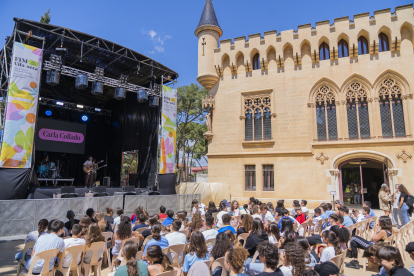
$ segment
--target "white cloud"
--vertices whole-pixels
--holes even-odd
[[[147,31],[146,32],[143,28],[142,30],[142,33],[150,36],[150,38],[152,41],[154,45],[154,50],[151,51],[147,51],[147,53],[154,54],[157,52],[164,52],[164,47],[161,46],[164,45],[164,41],[168,39],[172,39],[172,36],[168,35],[164,35],[162,36],[157,34],[157,32],[153,30]]]

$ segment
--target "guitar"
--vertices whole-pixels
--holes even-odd
[[[94,166],[103,162],[105,161],[103,160],[102,160],[97,163],[90,165],[85,165],[84,164],[83,169],[85,173],[90,173],[93,169]]]

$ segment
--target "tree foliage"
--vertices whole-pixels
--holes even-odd
[[[43,23],[49,24],[51,19],[50,11],[50,7],[47,11],[48,12],[43,13],[45,14],[41,16],[40,22]]]

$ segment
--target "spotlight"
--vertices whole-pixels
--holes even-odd
[[[88,122],[88,118],[89,119],[87,115],[83,115],[82,117],[82,121],[86,122],[87,120]]]
[[[93,82],[92,85],[91,93],[95,95],[96,94],[103,94],[103,88],[104,86],[102,82],[104,75],[104,68],[98,67],[96,67],[95,72],[96,81]]]
[[[149,96],[149,106],[151,107],[155,107],[159,106],[159,97],[155,96],[151,96],[150,98]]]
[[[58,101],[57,100],[56,105],[62,106],[65,104],[62,102]]]
[[[41,99],[43,98],[39,97],[39,101],[41,101]]]
[[[76,76],[75,83],[75,87],[78,89],[84,89],[88,87],[88,76],[85,74],[80,74]]]
[[[45,113],[47,116],[51,116],[52,115],[52,111],[50,110],[46,110]]]
[[[97,112],[101,112],[101,109],[99,108],[95,108],[96,113]]]
[[[124,87],[118,87],[116,88],[115,89],[115,93],[114,98],[117,100],[125,99],[126,95],[126,91]]]
[[[143,89],[140,89],[138,92],[137,98],[138,102],[143,103],[147,101],[148,99],[147,91]]]
[[[77,108],[83,109],[85,107],[83,105],[79,105],[78,103]]]
[[[54,86],[59,84],[60,74],[61,67],[62,63],[62,59],[61,56],[52,54],[51,55],[49,60],[50,64],[56,68],[47,71],[46,82],[48,84]]]

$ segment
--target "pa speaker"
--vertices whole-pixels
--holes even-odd
[[[158,174],[158,190],[161,195],[165,195],[176,194],[175,185],[175,176],[177,176],[173,173],[169,173],[171,174]]]
[[[69,186],[67,187],[61,187],[61,194],[74,194],[75,192],[75,187],[73,186]]]
[[[128,192],[126,193],[136,192],[135,189],[135,187],[133,186],[124,186],[126,187],[122,187],[122,192]]]
[[[93,188],[93,192],[96,193],[104,193],[108,192],[105,190],[107,190],[106,186],[97,186]]]

